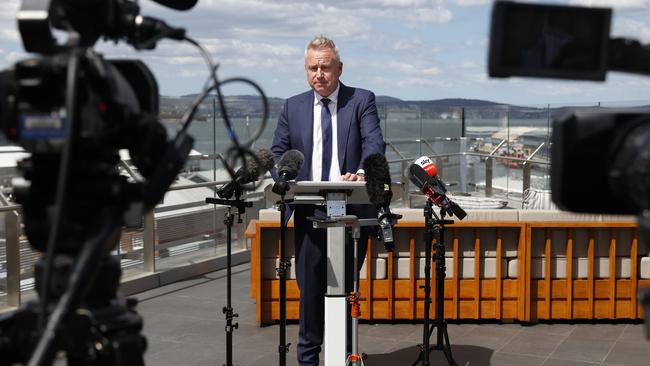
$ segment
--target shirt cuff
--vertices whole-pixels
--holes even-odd
[[[365,170],[363,169],[358,169],[356,173],[356,175],[361,175],[365,176]]]

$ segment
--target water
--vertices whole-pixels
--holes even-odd
[[[465,136],[470,138],[466,141],[440,139],[446,137],[459,137],[463,134],[461,117],[454,108],[421,109],[415,113],[410,110],[384,108],[380,106],[379,115],[384,136],[389,145],[386,150],[387,160],[414,159],[423,155],[451,154],[471,150],[476,144],[491,143],[496,145],[499,141],[492,136],[499,131],[509,140],[516,140],[514,133],[517,127],[535,127],[524,137],[532,140],[528,142],[535,146],[550,139],[548,112],[531,112],[529,118],[516,118],[507,115],[507,111],[484,109],[467,112],[465,123]],[[451,157],[445,161],[443,177],[453,190],[474,191],[485,180],[485,164],[477,157]],[[232,146],[222,120],[194,121],[188,131],[196,139],[194,149],[202,153],[224,153]],[[517,192],[521,192],[522,169],[494,163],[494,181],[505,182],[503,189]],[[260,118],[232,118],[231,123],[240,141],[249,140],[254,132],[260,127],[261,122]],[[277,118],[273,116],[268,122],[260,137],[252,145],[252,149],[270,148],[277,123]],[[548,169],[533,170],[532,186],[543,189],[548,189]],[[392,176],[396,178],[401,176],[401,164],[391,164]],[[546,161],[550,155],[548,149],[544,149],[535,157]],[[201,161],[201,170],[212,170],[213,161]],[[167,123],[168,130],[173,133],[177,125]],[[216,169],[223,168],[219,161]]]

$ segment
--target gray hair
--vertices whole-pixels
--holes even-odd
[[[319,50],[328,48],[332,50],[334,54],[335,58],[338,62],[341,62],[339,51],[335,44],[333,40],[330,39],[323,35],[317,35],[306,45],[305,52],[305,58],[308,51],[311,49]]]

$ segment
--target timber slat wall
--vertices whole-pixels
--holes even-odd
[[[636,293],[639,287],[650,286],[650,280],[638,279],[638,241],[636,237],[636,224],[629,222],[525,222],[478,221],[474,222],[459,222],[447,226],[445,241],[447,251],[454,264],[448,268],[445,283],[445,317],[451,319],[506,319],[530,322],[546,319],[637,319],[643,316],[641,307],[637,306]],[[383,252],[383,243],[370,240],[366,259],[365,278],[360,281],[362,319],[391,320],[417,320],[423,317],[423,279],[419,278],[419,256],[421,252],[423,222],[400,222],[395,229],[395,237],[406,238],[410,263],[407,278],[396,278],[398,256],[393,253],[383,254],[386,261],[386,276],[382,279],[374,279],[375,267],[371,256],[380,248]],[[251,296],[256,302],[257,322],[267,323],[279,320],[279,280],[263,278],[263,272],[268,273],[269,268],[262,268],[266,258],[279,250],[279,223],[270,221],[251,221],[246,234],[251,241]],[[531,270],[533,237],[538,238],[543,235],[543,258],[553,258],[553,246],[566,256],[566,278],[552,278],[554,260],[545,260],[543,278],[533,278]],[[609,230],[609,278],[596,278],[594,270],[596,230]],[[617,230],[629,230],[632,234],[630,249],[630,278],[616,278]],[[588,231],[589,238],[584,244],[588,259],[588,277],[574,278],[575,232],[579,229]],[[486,230],[495,230],[496,274],[493,278],[481,278],[484,261]],[[287,280],[287,319],[299,319],[299,290],[295,280]],[[473,250],[473,278],[460,278],[463,258],[461,245],[470,235],[469,247]],[[518,272],[516,277],[506,277],[508,269],[503,267],[501,259],[518,260]],[[432,304],[431,313],[435,317],[435,261],[431,267]],[[516,248],[516,257],[505,258],[506,244],[510,248]],[[291,224],[287,232],[288,242],[286,247],[293,246],[293,230]],[[553,240],[559,229],[564,235],[564,240],[559,242]]]

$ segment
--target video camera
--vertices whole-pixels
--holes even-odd
[[[650,113],[642,108],[621,110],[599,109],[576,111],[565,117],[553,121],[551,168],[552,199],[560,208],[575,212],[613,214],[638,214],[640,241],[650,244],[650,120]],[[496,1],[493,8],[490,36],[489,75],[493,77],[519,76],[604,81],[608,70],[650,75],[650,47],[635,40],[609,37],[612,12],[609,8],[591,8]],[[646,315],[650,310],[650,293],[638,297],[646,308]],[[650,338],[650,321],[647,321],[647,333]]]
[[[612,10],[608,8],[591,8],[498,1],[494,3],[490,36],[489,73],[492,77],[519,76],[604,81],[608,70],[650,75],[650,47],[633,40],[619,38],[609,39]],[[553,146],[551,183],[553,200],[560,208],[576,212],[622,214],[638,214],[650,207],[650,173],[647,168],[650,161],[645,156],[649,150],[642,141],[650,139],[650,115],[639,109],[617,110],[592,110],[574,112],[569,116],[554,121],[552,142]],[[585,185],[585,179],[598,183]]]
[[[152,72],[140,60],[107,60],[92,48],[100,38],[127,42],[137,49],[153,49],[158,41],[165,38],[195,42],[186,37],[184,29],[172,27],[160,20],[141,15],[137,0],[23,0],[18,15],[18,27],[26,50],[39,56],[17,62],[12,69],[0,72],[0,128],[9,139],[24,147],[32,155],[17,164],[23,176],[13,182],[13,195],[23,208],[25,231],[33,248],[44,253],[35,266],[35,279],[39,300],[24,305],[15,312],[0,316],[0,365],[28,363],[32,365],[50,364],[59,349],[65,351],[70,364],[141,365],[146,341],[139,333],[142,328],[142,320],[135,310],[135,303],[116,295],[121,276],[120,261],[109,254],[119,241],[119,233],[127,215],[143,215],[160,201],[184,164],[194,141],[183,130],[168,142],[165,126],[158,122],[158,87]],[[140,176],[137,181],[131,181],[119,173],[120,149],[127,149]],[[158,3],[180,10],[191,9],[197,0],[153,0]],[[66,43],[58,44],[51,27],[66,31],[68,36]]]

